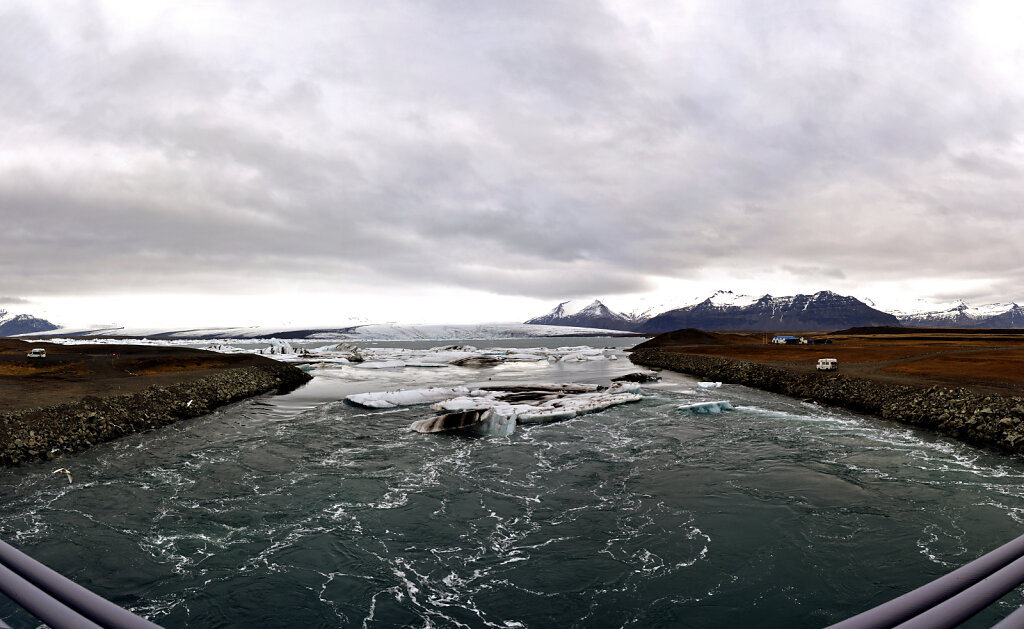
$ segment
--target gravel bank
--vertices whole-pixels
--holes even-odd
[[[160,427],[172,423],[206,414],[217,407],[270,391],[287,392],[307,382],[312,377],[295,367],[281,363],[267,364],[229,369],[194,380],[167,386],[151,386],[137,393],[104,397],[89,396],[76,402],[0,414],[0,466],[8,466],[38,460],[47,460],[129,434]]]
[[[706,379],[733,383],[876,415],[906,424],[928,428],[967,442],[1016,453],[1024,453],[1024,398],[979,394],[965,388],[923,387],[896,384],[846,376],[841,373],[802,373],[748,361],[710,356],[669,352],[656,349],[643,349],[632,352],[630,358],[635,364],[687,373]]]

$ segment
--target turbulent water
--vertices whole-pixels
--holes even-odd
[[[548,425],[521,427],[508,438],[467,438],[409,433],[408,424],[431,413],[424,407],[372,411],[340,402],[350,392],[487,382],[608,382],[609,378],[635,369],[623,359],[570,364],[522,364],[488,368],[362,370],[344,365],[315,371],[315,381],[290,395],[249,400],[196,420],[116,441],[56,462],[0,471],[0,537],[91,589],[167,627],[460,627],[649,627],[820,627],[887,600],[1024,533],[1024,465],[1020,458],[1001,456],[883,421],[736,386],[701,391],[690,378],[669,374],[640,402]],[[723,398],[737,409],[712,416],[678,410],[681,404]],[[987,626],[1024,602],[1015,592],[967,626]],[[16,629],[37,626],[36,621],[0,596],[0,617]],[[53,470],[69,467],[74,484]]]

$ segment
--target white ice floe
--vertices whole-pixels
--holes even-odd
[[[547,356],[545,355],[533,353],[521,353],[510,353],[505,356],[505,360],[509,362],[538,362],[547,360]]]
[[[357,368],[364,369],[388,369],[401,368],[407,365],[406,361],[396,360],[383,360],[379,361],[365,361],[356,365]]]
[[[698,382],[697,385],[699,388],[704,389],[719,388],[722,386],[722,382]]]
[[[689,411],[694,413],[703,414],[714,414],[729,410],[735,410],[729,401],[721,401],[711,401],[688,404],[678,406],[679,410]]]
[[[603,350],[586,347],[587,348],[557,348],[560,350],[570,350],[557,358],[562,362],[582,362],[598,360],[617,360],[616,354],[609,354]]]
[[[517,424],[533,424],[573,418],[581,414],[600,411],[615,405],[638,401],[643,398],[640,387],[634,383],[616,383],[606,389],[593,385],[580,384],[532,385],[500,385],[473,390],[467,394],[434,403],[431,408],[445,414],[413,423],[409,428],[421,432],[438,432],[444,430],[470,431],[476,434],[509,435]],[[475,417],[480,418],[476,424],[466,425],[467,417]]]
[[[621,350],[593,348],[585,345],[579,346],[516,348],[479,348],[469,345],[453,345],[424,349],[373,347],[359,348],[345,342],[334,342],[312,347],[309,341],[270,338],[258,341],[242,339],[210,341],[201,348],[224,353],[252,353],[264,355],[283,362],[347,365],[364,369],[431,368],[447,367],[480,368],[496,367],[508,363],[543,362],[580,362],[617,360],[622,354]],[[196,346],[195,341],[176,339],[133,339],[121,340],[64,338],[50,341],[65,344],[94,344],[111,343],[162,346]]]
[[[426,433],[455,431],[472,434],[506,436],[513,432],[517,424],[532,424],[572,418],[585,413],[596,412],[617,405],[641,400],[643,396],[640,386],[635,383],[615,383],[607,389],[593,384],[551,384],[495,385],[472,390],[466,387],[438,387],[423,389],[376,392],[350,395],[345,399],[351,403],[370,408],[391,408],[432,403],[432,409],[441,414],[413,422],[409,429]]]
[[[471,346],[454,345],[428,349],[394,348],[356,348],[342,344],[307,349],[297,349],[292,353],[286,353],[278,349],[282,344],[272,344],[264,353],[276,359],[291,362],[318,361],[349,362],[356,368],[367,369],[390,369],[406,367],[434,368],[451,366],[476,369],[494,367],[509,363],[542,362],[580,362],[617,360],[621,351],[612,349],[597,349],[586,346],[578,346],[551,348],[539,347],[526,350],[514,348],[491,348],[481,349]]]
[[[268,355],[283,355],[300,353],[291,344],[289,341],[275,338],[270,339],[268,347],[257,350],[257,353]],[[302,353],[307,353],[304,349]]]
[[[410,426],[411,430],[423,433],[450,432],[458,431],[463,433],[484,436],[509,436],[514,432],[516,424],[515,418],[494,413],[491,409],[471,409],[464,411],[458,411],[439,415],[414,422]]]
[[[370,408],[393,408],[401,406],[405,406],[429,404],[454,397],[467,394],[471,391],[466,387],[433,387],[435,388],[374,392],[348,395],[345,400],[357,405]]]

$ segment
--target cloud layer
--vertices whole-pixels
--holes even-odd
[[[166,3],[6,3],[0,9],[0,30],[7,47],[0,64],[0,196],[0,293],[24,295],[86,294],[114,290],[253,292],[268,282],[343,293],[378,286],[425,285],[549,299],[645,292],[661,277],[750,275],[861,293],[878,283],[976,282],[991,299],[1024,299],[1022,183],[1024,88],[1014,18],[992,3],[621,2],[533,1],[506,3],[384,1],[356,7],[332,2],[271,3],[227,2],[200,7]]]

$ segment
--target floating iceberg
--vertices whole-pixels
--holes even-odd
[[[383,360],[381,361],[365,361],[355,366],[361,369],[386,369],[401,368],[407,365],[406,361],[396,360]]]
[[[412,422],[410,429],[421,433],[454,432],[479,435],[506,436],[511,435],[517,424],[543,423],[570,418],[586,413],[600,411],[613,406],[644,399],[638,383],[620,382],[605,388],[595,384],[561,384],[493,385],[471,390],[467,387],[438,387],[422,389],[375,392],[349,395],[345,399],[350,403],[369,408],[391,408],[432,403],[432,409],[442,414]]]
[[[510,436],[514,431],[516,423],[514,418],[494,413],[492,409],[474,409],[448,413],[411,423],[410,429],[422,433],[455,432],[484,436]]]
[[[207,343],[203,348],[224,353],[252,353],[265,355],[284,362],[347,365],[367,369],[391,369],[409,367],[431,368],[453,366],[485,368],[499,366],[505,363],[526,362],[579,362],[617,360],[624,353],[615,349],[598,349],[583,345],[579,346],[512,348],[480,348],[469,345],[449,345],[427,349],[372,347],[359,348],[346,342],[334,342],[315,347],[308,346],[310,339],[283,339],[279,338],[259,339],[267,344],[260,347],[252,347],[253,339],[237,338],[244,346],[236,346],[224,341],[218,340]],[[194,346],[196,341],[170,338],[152,339],[86,339],[64,338],[50,341],[65,344],[94,343],[149,345],[171,345]]]
[[[437,432],[452,430],[480,434],[504,436],[511,434],[517,424],[536,424],[572,418],[584,413],[595,412],[620,404],[638,401],[643,398],[638,385],[630,383],[617,383],[606,389],[597,385],[585,384],[497,385],[482,388],[434,403],[432,409],[446,413],[435,418],[414,422],[409,428],[419,432]]]
[[[612,378],[612,382],[632,382],[643,383],[660,381],[663,378],[655,372],[649,371],[643,371],[639,372],[635,372]]]
[[[547,360],[547,356],[533,353],[513,352],[503,356],[507,362],[538,362]]]
[[[591,348],[587,346],[579,346],[581,347],[557,348],[556,352],[560,354],[557,359],[561,362],[582,362],[600,360],[616,360],[617,356],[613,354],[608,354],[604,350]]]
[[[697,384],[698,388],[704,389],[719,388],[722,386],[722,382],[718,381],[719,382],[698,382]]]
[[[256,350],[258,354],[273,355],[283,355],[300,353],[288,341],[275,338],[268,339],[270,344],[268,347]],[[304,349],[301,353],[305,353]]]
[[[393,408],[401,406],[422,405],[436,402],[469,393],[469,389],[465,387],[434,387],[436,388],[374,392],[348,395],[345,399],[352,404],[369,408]]]
[[[303,362],[312,360],[339,363],[353,363],[354,367],[365,369],[392,369],[408,367],[435,368],[451,366],[469,368],[484,368],[495,367],[506,363],[541,362],[576,362],[609,360],[618,360],[617,350],[604,350],[581,346],[551,348],[539,347],[526,350],[514,348],[491,348],[481,349],[466,345],[452,345],[427,349],[397,348],[364,348],[358,349],[346,344],[333,344],[306,350],[301,348],[289,350],[285,347],[286,341],[274,341],[273,351],[262,350],[275,359],[293,362]]]
[[[679,410],[683,410],[701,414],[714,414],[729,410],[735,410],[729,401],[709,401],[678,406]]]
[[[505,362],[505,357],[489,354],[481,354],[468,356],[454,360],[450,364],[455,366],[470,367],[491,367]]]

